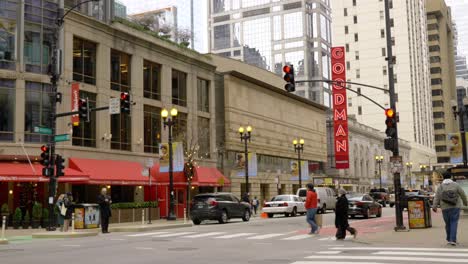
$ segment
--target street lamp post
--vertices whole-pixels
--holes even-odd
[[[299,175],[298,176],[299,184],[299,188],[303,187],[302,186],[302,181],[301,162],[301,153],[303,152],[304,146],[304,139],[300,139],[299,141],[296,139],[294,139],[293,142],[294,149],[295,151],[298,155],[297,162],[298,160],[298,171]]]
[[[379,186],[381,187],[379,187],[381,190],[382,186],[382,176],[381,167],[384,157],[382,156],[377,156],[375,157],[377,164],[378,162],[379,168],[379,178],[380,182]]]
[[[420,165],[420,171],[423,172],[424,172],[423,179],[423,186],[424,184],[424,179],[427,166],[428,165]]]
[[[252,128],[251,126],[247,126],[245,130],[244,127],[240,127],[238,131],[239,131],[241,142],[244,142],[244,146],[245,146],[244,150],[244,154],[245,164],[244,163],[245,168],[246,188],[246,193],[249,193],[249,181],[248,162],[248,142],[252,141],[251,140],[251,136]]]
[[[466,142],[465,133],[464,120],[464,116],[468,116],[468,97],[464,97],[463,100],[463,105],[462,109],[458,109],[456,100],[451,100],[453,114],[456,121],[458,115],[459,119],[460,137],[462,147],[463,163],[463,167],[467,167],[467,162],[468,164],[467,157]]]
[[[171,108],[170,113],[171,117],[170,118],[168,110],[164,109],[160,112],[163,119],[164,128],[168,127],[168,137],[169,159],[169,183],[170,199],[169,212],[167,220],[176,220],[176,216],[174,211],[175,209],[175,203],[173,177],[173,160],[172,137],[172,128],[176,124],[175,120],[179,111],[175,108]]]
[[[406,162],[406,166],[408,171],[407,175],[409,176],[410,185],[410,189],[411,187],[412,171],[411,172],[413,163],[411,162]]]

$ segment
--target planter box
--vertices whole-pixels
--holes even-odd
[[[137,209],[116,209],[112,210],[112,216],[110,219],[110,224],[119,223],[137,222],[141,222],[142,220],[142,214],[144,210],[145,217],[145,221],[149,220],[148,219],[148,209],[150,208],[139,208]],[[156,220],[160,219],[159,208],[151,208],[151,218],[152,220]]]

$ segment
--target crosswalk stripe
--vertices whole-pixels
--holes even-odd
[[[380,251],[372,254],[379,255],[398,255],[417,256],[427,256],[446,257],[468,257],[468,253],[452,253],[432,252],[412,252],[394,251]]]
[[[291,264],[351,264],[350,262],[332,261],[324,261],[320,260],[322,261],[298,261]],[[378,262],[352,262],[352,264],[384,264],[386,263]]]
[[[316,253],[319,254],[331,254],[329,255],[339,254],[342,252],[340,251],[320,251]]]
[[[274,233],[272,234],[268,234],[255,236],[247,238],[247,239],[251,239],[258,240],[271,238],[281,236],[285,234],[279,233]]]
[[[453,263],[468,263],[468,259],[441,258],[416,257],[405,257],[383,256],[378,256],[372,255],[374,256],[309,256],[305,259],[336,260],[368,260],[399,261],[404,261],[409,262],[413,261],[424,262],[430,262]]]
[[[235,234],[227,235],[216,237],[214,238],[222,239],[237,238],[237,237],[248,236],[254,235],[257,233],[239,233]]]
[[[225,232],[208,232],[210,233],[198,234],[194,235],[184,236],[184,238],[198,238],[212,236],[221,235],[227,233]]]
[[[196,233],[194,232],[182,232],[178,233],[174,233],[164,234],[153,236],[151,237],[171,237],[182,236]]]
[[[308,238],[313,237],[314,237],[314,235],[304,234],[300,235],[298,235],[294,236],[281,239],[282,240],[299,240]]]
[[[386,251],[384,250],[391,251],[425,251],[429,252],[433,251],[440,252],[468,252],[468,249],[457,249],[437,248],[412,248],[392,247],[387,247],[389,248],[381,247],[333,247],[329,249],[336,250],[349,251],[353,250],[360,251]]]
[[[165,234],[169,232],[153,232],[151,233],[145,233],[137,234],[127,235],[127,237],[140,237],[149,236],[161,234]]]

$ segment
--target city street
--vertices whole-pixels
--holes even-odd
[[[247,223],[236,220],[224,225],[211,222],[193,227],[142,233],[113,233],[90,238],[82,238],[63,240],[39,240],[19,241],[0,247],[0,257],[3,263],[13,264],[32,263],[42,264],[63,262],[72,263],[156,263],[242,263],[293,263],[297,264],[316,263],[390,263],[408,263],[405,261],[422,261],[426,263],[442,263],[441,256],[464,257],[459,259],[450,259],[454,263],[468,263],[468,249],[439,249],[437,256],[430,253],[433,249],[416,250],[403,243],[397,248],[383,245],[367,244],[348,238],[344,241],[334,241],[334,227],[327,227],[334,222],[334,214],[330,212],[324,216],[324,225],[319,235],[315,236],[308,235],[304,217],[276,217],[272,219],[253,218]],[[383,218],[358,219],[350,221],[351,225],[357,228],[360,234],[379,232],[379,228],[391,228],[394,222],[393,209],[385,207]]]

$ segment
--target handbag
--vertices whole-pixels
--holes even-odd
[[[322,227],[323,223],[323,214],[315,214],[315,219],[314,217],[315,223],[318,225],[316,226]]]
[[[67,209],[63,203],[62,203],[60,208],[60,212],[62,216],[65,216],[67,211]]]

